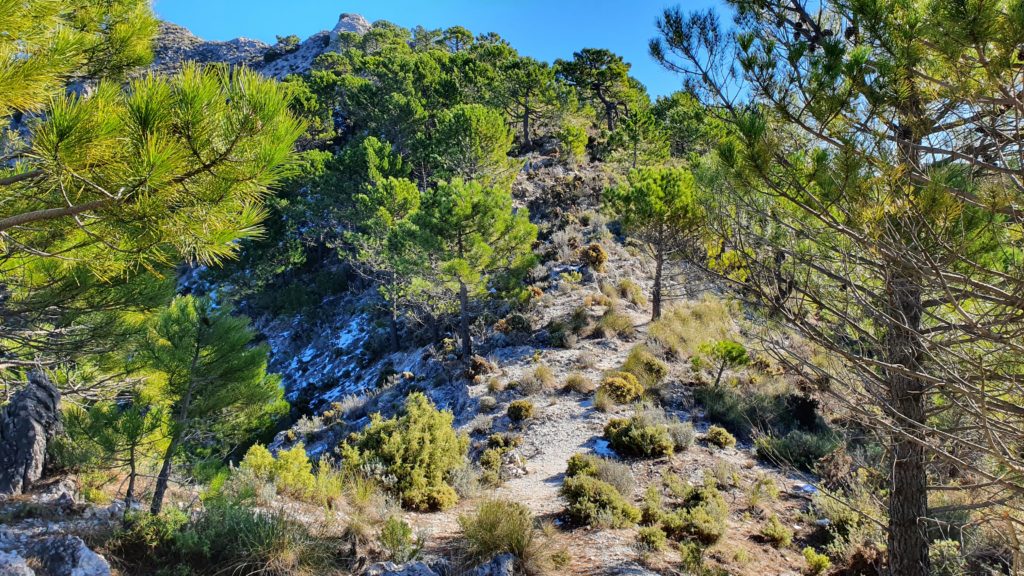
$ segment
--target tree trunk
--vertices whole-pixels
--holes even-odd
[[[660,318],[662,314],[662,282],[664,262],[664,250],[658,249],[656,254],[655,261],[656,265],[652,293],[652,320],[656,320]]]
[[[462,355],[464,359],[470,358],[473,354],[469,320],[469,312],[468,289],[466,285],[460,281],[459,293],[460,309],[460,338],[462,341]]]
[[[170,442],[165,453],[160,471],[157,478],[150,510],[151,514],[158,515],[161,511],[163,502],[168,485],[172,464],[173,457],[180,441],[180,432],[176,432]]]
[[[391,344],[392,352],[398,352],[400,347],[398,322],[397,317],[397,306],[393,301],[389,306],[389,320]]]
[[[522,134],[524,147],[531,147],[530,128],[530,121],[531,109],[529,103],[529,98],[527,97],[524,104],[524,111],[522,119],[523,132]]]
[[[889,568],[891,576],[925,576],[929,573],[928,560],[928,540],[924,522],[927,515],[927,476],[924,446],[911,438],[919,434],[926,417],[926,400],[924,383],[920,379],[892,370],[887,375],[889,401],[896,420],[897,431],[892,434],[891,491],[889,502],[889,532],[888,536]],[[921,288],[916,276],[898,270],[887,278],[887,295],[889,302],[890,325],[885,340],[888,362],[917,372],[923,356],[923,351],[919,333],[922,310]]]
[[[126,513],[131,506],[135,499],[135,487],[137,474],[136,449],[133,445],[129,452],[129,471],[128,484],[125,497]]]

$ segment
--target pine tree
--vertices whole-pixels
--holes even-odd
[[[506,185],[510,183],[519,167],[518,163],[508,156],[513,137],[500,113],[479,104],[457,106],[439,113],[437,126],[430,137],[430,163],[434,168],[434,179],[439,180],[463,179],[468,180],[477,180],[487,186]]]
[[[629,76],[630,65],[619,56],[606,49],[587,48],[575,53],[572,60],[555,60],[555,70],[558,77],[578,90],[583,101],[594,101],[600,106],[609,132],[614,131],[620,116],[629,112],[629,103],[633,97],[631,93],[632,85]]]
[[[217,434],[221,442],[237,441],[255,428],[265,426],[287,409],[279,377],[266,373],[268,345],[252,346],[254,335],[246,318],[232,316],[229,310],[214,306],[209,299],[181,295],[150,322],[147,337],[135,354],[136,368],[148,377],[150,393],[154,399],[166,405],[170,420],[169,442],[163,457],[150,510],[155,514],[160,512],[168,485],[174,459],[184,443],[203,430]]]
[[[283,88],[249,71],[188,67],[173,78],[142,77],[122,85],[126,72],[149,62],[156,22],[145,0],[29,0],[0,7],[0,112],[5,127],[0,138],[0,205],[0,287],[4,293],[0,339],[5,342],[0,368],[20,367],[27,362],[54,363],[107,347],[120,335],[118,312],[146,309],[169,296],[163,275],[182,260],[214,264],[235,253],[238,240],[257,234],[266,190],[281,177],[303,125],[288,113]],[[95,85],[89,90],[66,89],[74,83]]]
[[[1020,2],[807,2],[739,0],[730,3],[739,13],[736,30],[724,30],[713,13],[666,11],[659,24],[663,36],[651,42],[652,54],[668,68],[684,74],[689,88],[729,124],[730,134],[717,153],[728,179],[715,189],[716,208],[711,220],[719,224],[722,245],[745,267],[745,288],[832,356],[830,361],[803,371],[887,441],[887,460],[878,468],[888,473],[888,569],[895,576],[923,576],[928,573],[929,486],[961,491],[1003,531],[1019,533],[1024,471],[1013,448],[1024,435],[1024,419],[1019,411],[1020,333],[1024,320],[1017,296],[1024,288],[1020,278],[1021,120],[1020,46],[1024,40]]]
[[[462,341],[462,355],[466,358],[472,355],[472,340],[470,330],[472,299],[481,298],[501,275],[522,275],[533,262],[532,245],[538,233],[524,208],[514,208],[510,192],[503,188],[489,188],[477,182],[454,180],[439,185],[423,193],[420,210],[411,217],[418,230],[418,241],[425,256],[418,273],[433,286],[457,297],[459,313],[459,334]]]
[[[701,234],[706,216],[692,174],[684,168],[643,168],[629,172],[627,183],[609,190],[605,201],[618,216],[626,233],[641,241],[655,262],[655,270],[652,294],[653,320],[661,317],[664,296],[663,287],[666,266],[696,253],[701,242]]]

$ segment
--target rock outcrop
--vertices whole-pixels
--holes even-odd
[[[0,576],[111,576],[110,564],[101,556],[88,548],[82,539],[76,536],[64,535],[46,537],[27,541],[15,538],[6,537],[0,533]]]
[[[26,388],[16,393],[9,404],[0,412],[0,497],[21,494],[41,477],[45,461],[47,444],[60,430],[60,417],[59,412],[60,392],[42,373],[32,373]]]
[[[330,31],[321,31],[296,44],[288,45],[280,43],[272,45],[254,39],[240,38],[227,41],[206,41],[196,36],[184,27],[167,22],[161,22],[154,48],[155,57],[151,69],[159,73],[173,73],[186,61],[201,63],[226,63],[232,65],[245,65],[267,76],[282,79],[291,74],[308,71],[317,57],[326,52],[338,49],[338,39],[341,33],[363,34],[371,28],[371,24],[360,15],[342,14],[336,26]]]

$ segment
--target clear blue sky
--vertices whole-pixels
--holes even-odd
[[[681,80],[653,62],[647,51],[647,42],[656,35],[655,21],[664,8],[682,4],[686,10],[704,9],[721,3],[717,0],[283,0],[154,0],[155,10],[161,18],[185,26],[204,39],[225,40],[242,36],[272,43],[277,35],[295,34],[303,38],[321,30],[332,29],[341,13],[359,13],[371,21],[384,19],[409,28],[419,25],[429,28],[442,28],[461,24],[476,33],[497,32],[522,53],[549,62],[559,58],[570,58],[573,52],[585,47],[607,48],[621,55],[633,65],[632,74],[645,84],[653,97],[673,92],[681,86]]]

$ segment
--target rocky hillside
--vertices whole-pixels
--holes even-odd
[[[740,398],[748,391],[779,406],[805,395],[801,377],[758,354],[757,338],[764,326],[722,286],[685,267],[671,270],[677,296],[661,321],[650,320],[655,262],[602,213],[601,193],[622,177],[602,161],[569,162],[548,137],[515,153],[518,170],[511,185],[516,210],[526,208],[540,232],[534,250],[539,262],[528,274],[529,305],[518,311],[503,310],[474,324],[476,354],[468,364],[457,357],[451,333],[432,341],[407,333],[400,352],[381,346],[388,330],[379,316],[379,294],[373,285],[355,283],[296,313],[263,313],[253,321],[270,347],[270,369],[281,376],[294,417],[267,445],[279,457],[298,447],[314,461],[335,456],[340,442],[367,427],[373,415],[393,416],[412,392],[423,391],[437,407],[452,412],[455,429],[468,437],[471,464],[450,480],[462,499],[454,508],[435,513],[403,512],[386,498],[369,506],[351,494],[322,508],[288,493],[257,494],[263,510],[321,531],[333,542],[352,542],[351,573],[427,576],[456,573],[464,517],[495,497],[521,504],[545,524],[544,540],[559,564],[555,573],[623,575],[692,574],[792,575],[806,568],[800,547],[816,542],[829,522],[810,507],[816,492],[811,475],[769,465],[749,429],[732,435],[714,424],[743,421]],[[0,534],[0,574],[109,575],[110,567],[84,544],[115,528],[125,511],[118,504],[98,503],[69,483],[0,506],[5,529]],[[161,22],[153,70],[170,74],[187,61],[244,65],[276,79],[309,71],[314,59],[337,48],[340,34],[365,34],[372,26],[360,15],[342,14],[336,26],[300,41],[284,39],[272,46],[255,40],[204,41],[178,25]],[[584,454],[608,483],[631,519],[623,523],[605,508],[584,520],[565,496],[568,464]],[[373,563],[385,555],[370,533],[393,515],[405,519],[421,538],[417,560],[392,553],[395,563]],[[193,269],[180,282],[185,289],[215,296],[233,291],[230,282]],[[728,340],[748,346],[752,360],[717,367],[712,345]],[[527,572],[521,561],[503,554],[469,571],[480,576]],[[735,413],[697,398],[712,380],[728,382],[731,390],[720,401]],[[336,251],[326,251],[305,266],[318,270],[341,267]],[[196,502],[204,489],[184,483],[173,496],[178,503]],[[640,376],[640,392],[616,401],[616,386]],[[635,426],[635,437],[616,436],[621,426]],[[701,548],[687,547],[692,538],[703,539]],[[664,514],[669,538],[658,527]],[[65,564],[50,567],[58,553]]]

